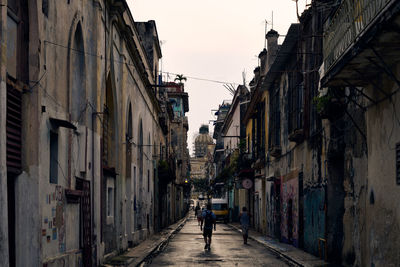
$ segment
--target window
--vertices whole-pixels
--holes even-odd
[[[106,177],[107,181],[106,200],[106,204],[107,224],[114,224],[115,210],[115,177],[109,177]]]
[[[265,103],[264,101],[257,104],[257,108],[256,129],[256,136],[257,134],[256,141],[257,139],[256,149],[257,157],[260,158],[264,158],[265,154]]]
[[[136,166],[134,166],[133,171],[133,179],[134,183],[133,188],[135,196],[136,194]]]
[[[113,177],[108,177],[107,180],[107,190],[106,201],[107,205],[106,208],[107,220],[107,224],[114,224],[115,208],[115,178]]]
[[[29,26],[28,7],[27,0],[14,0],[12,1],[8,1],[7,6],[7,61],[6,66],[8,75],[24,83],[28,83],[29,77],[28,50],[29,52],[29,42],[28,38],[29,34]]]
[[[150,192],[150,172],[148,169],[147,176],[147,191]]]
[[[228,205],[226,204],[212,204],[212,210],[218,210],[216,211],[226,210],[228,209]]]
[[[48,4],[49,6],[48,0],[42,0],[42,11],[45,16],[48,17],[49,8]]]
[[[57,184],[58,182],[58,135],[56,132],[50,131],[50,183]]]
[[[84,46],[82,28],[80,22],[76,28],[74,36],[73,45],[73,50],[71,50],[71,71],[72,77],[71,95],[75,96],[79,95],[81,97],[72,97],[71,108],[71,117],[72,121],[76,121],[81,122],[85,117],[86,100],[85,79],[85,63]],[[107,105],[110,109],[113,106],[107,103]]]
[[[288,93],[288,100],[289,104],[288,111],[288,130],[290,134],[297,130],[303,128],[303,88],[302,75],[297,72],[290,72],[288,75],[289,84]]]
[[[269,148],[271,148],[274,146],[280,146],[280,115],[281,117],[280,110],[280,90],[279,86],[275,86],[277,87],[271,92],[271,100],[270,125],[269,144]]]
[[[108,187],[107,192],[107,216],[113,216],[113,189],[112,187]]]
[[[7,73],[11,76],[15,78],[17,78],[17,50],[18,44],[17,46],[18,36],[18,22],[13,19],[12,17],[8,16],[7,19]]]

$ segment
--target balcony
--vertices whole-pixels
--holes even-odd
[[[324,58],[324,75],[321,81],[321,86],[349,86],[349,82],[353,85],[362,86],[369,82],[365,78],[379,70],[379,65],[382,65],[381,59],[387,60],[387,64],[399,59],[392,56],[398,54],[397,48],[399,47],[398,19],[394,19],[399,15],[400,6],[399,2],[394,0],[343,0],[334,14],[324,24],[323,50]]]

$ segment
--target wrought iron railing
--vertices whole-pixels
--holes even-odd
[[[332,67],[350,47],[364,32],[368,28],[370,24],[374,22],[389,4],[396,0],[343,0],[334,15],[330,19],[325,22],[324,28],[323,47],[325,72],[329,71]]]

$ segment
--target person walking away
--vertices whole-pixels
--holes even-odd
[[[242,229],[243,239],[244,244],[247,244],[248,235],[248,231],[250,223],[250,217],[246,207],[244,207],[242,208],[242,212],[240,215],[240,224]]]
[[[203,230],[203,234],[205,245],[204,249],[206,249],[210,250],[210,248],[212,236],[213,227],[214,227],[214,231],[216,231],[216,215],[212,212],[211,208],[211,204],[207,204],[207,208],[202,214],[202,218],[201,222],[200,229]],[[203,225],[203,221],[204,223],[204,228]]]
[[[200,225],[201,217],[201,215],[199,203],[197,203],[197,206],[195,208],[195,215],[198,221],[198,225]]]

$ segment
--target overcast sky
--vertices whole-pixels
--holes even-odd
[[[162,71],[173,73],[168,76],[173,81],[176,73],[189,77],[184,87],[189,96],[189,124],[188,143],[191,154],[193,140],[201,124],[209,124],[211,132],[213,127],[211,120],[215,119],[212,110],[217,109],[223,100],[231,100],[232,96],[222,83],[203,81],[196,78],[239,84],[243,83],[242,72],[245,71],[247,84],[252,78],[254,69],[258,63],[258,55],[264,47],[264,40],[265,20],[269,21],[266,29],[271,30],[272,16],[273,11],[273,28],[281,35],[285,35],[291,23],[297,23],[296,5],[293,0],[206,0],[199,1],[188,0],[127,0],[135,21],[142,21],[155,20],[157,27],[159,38],[162,43]],[[305,8],[306,0],[299,0],[299,14]],[[280,37],[279,43],[282,43],[284,37]]]

